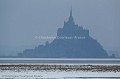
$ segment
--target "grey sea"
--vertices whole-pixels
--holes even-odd
[[[54,63],[58,64],[56,63],[60,64],[58,63],[65,64],[118,64],[119,66],[120,62],[120,59],[115,58],[117,59],[112,58],[114,59],[106,58],[107,59],[99,58],[0,58],[0,63],[41,63],[39,64],[43,63],[47,63],[46,64],[50,63]]]

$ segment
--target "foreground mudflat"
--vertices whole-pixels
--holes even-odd
[[[108,79],[111,77],[112,79],[113,77],[115,78],[120,77],[120,65],[86,65],[68,64],[64,65],[66,64],[35,64],[37,65],[33,64],[4,64],[2,65],[1,63],[0,68],[0,78],[4,78],[2,79],[9,78],[75,78],[90,77],[92,78],[93,77],[97,79],[99,77],[109,78]]]
[[[98,72],[97,71],[105,72],[109,71],[110,72],[120,72],[120,65],[58,65],[50,64],[52,65],[46,64],[36,65],[22,64],[17,65],[13,64],[15,65],[0,65],[0,71],[8,71],[9,70],[18,72],[25,71],[33,70],[36,71],[89,71],[96,72],[94,71]]]

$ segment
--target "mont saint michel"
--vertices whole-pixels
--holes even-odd
[[[21,53],[18,54],[18,57],[26,57],[47,58],[107,58],[109,57],[106,51],[103,47],[97,40],[93,38],[89,35],[89,31],[88,29],[84,29],[83,27],[76,24],[75,25],[74,19],[72,15],[72,8],[70,11],[70,15],[68,21],[66,22],[64,22],[64,24],[63,28],[58,28],[57,33],[57,37],[70,37],[70,39],[59,39],[55,38],[51,43],[48,42],[47,41],[45,45],[40,45],[32,49],[26,49]]]

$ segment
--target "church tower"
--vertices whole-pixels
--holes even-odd
[[[70,14],[69,21],[73,21],[72,10],[72,9],[71,7]]]
[[[70,14],[68,22],[69,23],[74,25],[75,24],[74,21],[72,13],[72,9],[71,7]]]

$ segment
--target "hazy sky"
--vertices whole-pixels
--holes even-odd
[[[97,39],[106,50],[116,50],[120,51],[120,0],[0,0],[0,55],[6,55],[22,52],[24,49],[29,48],[33,48],[39,44],[43,44],[46,40],[41,40],[35,39],[35,36],[45,36],[43,35],[52,36],[56,36],[57,29],[64,26],[63,25],[64,21],[67,21],[68,19],[71,6],[72,6],[73,12],[73,16],[76,24],[81,25],[85,28],[89,29],[90,33],[90,34],[93,38]]]

